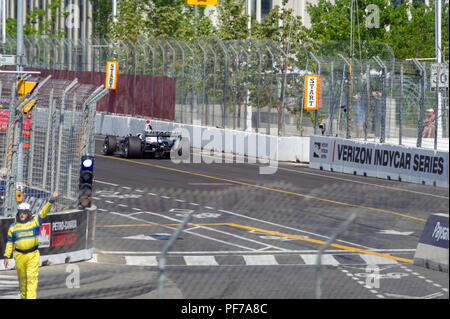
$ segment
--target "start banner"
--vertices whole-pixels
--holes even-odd
[[[367,176],[424,184],[433,185],[443,187],[448,187],[449,169],[449,159],[448,152],[444,152],[403,146],[360,141],[329,137],[315,136],[310,137],[310,167],[313,168]]]

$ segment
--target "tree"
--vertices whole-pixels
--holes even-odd
[[[59,19],[67,17],[68,12],[60,10],[63,2],[62,0],[55,0],[51,2],[47,1],[47,11],[40,8],[36,8],[27,14],[26,21],[24,24],[24,35],[46,35],[57,38],[61,38],[65,36],[64,28],[57,28],[57,22]],[[17,19],[8,18],[6,22],[6,33],[10,35],[17,35]]]
[[[430,58],[435,56],[435,13],[434,2],[430,2],[430,6],[424,3],[419,1],[415,3],[405,2],[398,6],[393,13],[391,28],[392,32],[389,32],[386,40],[393,49],[395,53],[396,58],[402,59],[411,58]],[[448,55],[448,2],[443,6],[442,15],[442,28],[444,32],[442,32],[443,37],[442,42],[444,51]]]
[[[268,40],[273,41],[274,45],[267,44],[267,47],[276,54],[279,58],[272,62],[270,66],[275,74],[279,74],[279,78],[275,81],[280,83],[280,93],[275,95],[265,91],[263,97],[263,103],[268,103],[277,108],[278,114],[278,129],[280,130],[282,126],[282,116],[283,108],[286,108],[286,95],[291,94],[298,91],[299,83],[295,82],[298,77],[292,77],[288,76],[288,65],[291,71],[295,68],[301,69],[305,68],[308,53],[314,45],[314,41],[311,40],[302,24],[302,17],[295,15],[292,9],[286,7],[288,0],[283,0],[281,6],[274,6],[269,13],[261,23],[255,23],[252,29],[252,37],[262,40]],[[295,113],[299,109],[297,104],[291,111]]]
[[[223,0],[218,3],[217,7],[218,15],[218,25],[216,33],[222,40],[242,40],[247,38],[249,34],[248,26],[248,22],[249,16],[245,12],[245,0]]]

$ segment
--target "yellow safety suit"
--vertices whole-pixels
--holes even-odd
[[[47,215],[53,202],[49,200],[38,214],[23,222],[19,221],[12,224],[9,228],[7,236],[7,242],[4,257],[10,259],[13,252],[13,244],[15,247],[14,258],[15,260],[17,272],[19,278],[21,298],[24,299],[36,299],[36,293],[37,289],[40,255],[38,248],[38,239],[40,228],[42,221]]]

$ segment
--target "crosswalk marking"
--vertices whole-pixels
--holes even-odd
[[[234,256],[230,255],[215,255],[210,254],[206,255],[170,255],[166,256],[166,266],[214,266],[229,265],[244,266],[278,266],[289,265],[293,266],[297,265],[312,266],[316,265],[317,254],[282,254],[283,256],[275,254],[239,254]],[[351,264],[380,265],[390,265],[399,264],[397,261],[377,256],[362,254],[347,255],[343,260],[341,255],[331,254],[322,254],[321,265],[331,265],[335,266]],[[159,255],[124,255],[119,254],[114,257],[117,264],[124,264],[134,266],[158,266]],[[96,253],[90,261],[94,263],[103,261],[106,255]],[[8,281],[4,283],[8,285],[10,277],[7,279],[0,277],[0,287],[3,281]],[[106,262],[111,262],[112,256],[108,255]]]
[[[158,263],[156,259],[156,256],[125,256],[126,263],[127,265],[138,266],[154,266],[158,265]]]
[[[340,263],[331,255],[323,254],[321,257],[321,264],[324,265],[339,265]],[[317,260],[317,255],[315,254],[300,254],[301,258],[304,260],[305,264],[311,265],[315,265]]]
[[[18,299],[19,297],[19,282],[17,276],[4,275],[0,274],[0,299]]]
[[[364,260],[366,264],[371,265],[377,265],[394,264],[398,264],[398,262],[397,261],[386,258],[381,257],[374,255],[362,254],[358,255]]]
[[[258,265],[278,265],[278,263],[274,255],[244,255],[243,257],[247,265],[251,266]]]
[[[184,259],[186,263],[186,265],[207,266],[217,266],[219,265],[216,260],[214,256],[184,256]]]

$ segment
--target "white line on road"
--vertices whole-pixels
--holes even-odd
[[[276,260],[274,255],[244,255],[243,257],[246,263],[246,265],[250,266],[265,265],[276,265],[280,264]]]
[[[187,266],[217,266],[219,265],[216,260],[214,256],[185,256],[183,257]]]
[[[381,265],[386,264],[384,265],[392,264],[396,264],[399,263],[395,260],[390,259],[381,257],[380,256],[364,254],[359,254],[360,257],[369,265]]]
[[[94,181],[98,183],[104,184],[117,187],[120,185],[116,184],[115,184],[107,182],[102,181],[95,179]]]
[[[138,266],[157,266],[158,264],[158,260],[157,262],[156,256],[125,256],[126,263],[127,265]]]
[[[227,232],[205,226],[199,226],[200,229],[203,229],[218,233],[223,234],[243,240],[258,244],[259,245],[272,248],[274,249],[278,249],[282,251],[286,251],[286,249],[275,246],[257,241],[249,238],[244,237]],[[155,215],[173,221],[182,223],[181,222],[181,220],[178,220],[161,214],[149,212],[145,212],[148,214]]]
[[[324,265],[339,265],[340,263],[331,255],[327,254],[323,254],[321,257],[321,264]],[[305,264],[311,265],[315,265],[316,264],[317,256],[316,254],[300,254],[301,258],[304,260]]]
[[[329,237],[322,235],[302,230],[282,225],[267,221],[260,219],[255,218],[240,214],[225,210],[220,209],[219,212],[223,212],[229,214],[256,221],[283,228],[299,232],[324,238],[329,239]],[[363,248],[367,250],[371,250],[375,251],[377,249],[354,243],[349,242],[342,240],[336,239],[336,241],[338,241],[356,246],[362,247]]]
[[[254,251],[255,249],[232,243],[224,241],[204,235],[199,234],[194,232],[186,231],[183,232],[190,234],[206,239],[219,242],[228,245],[234,246],[242,249],[246,249],[250,251]],[[111,212],[111,214],[113,214],[132,219],[138,221],[143,222],[148,224],[152,224],[152,223],[144,219],[133,217],[128,215],[115,212]],[[174,230],[177,228],[175,227],[167,226],[163,225],[159,225],[162,227],[167,228]],[[142,212],[145,213],[149,214],[153,214],[155,213],[147,212]]]

